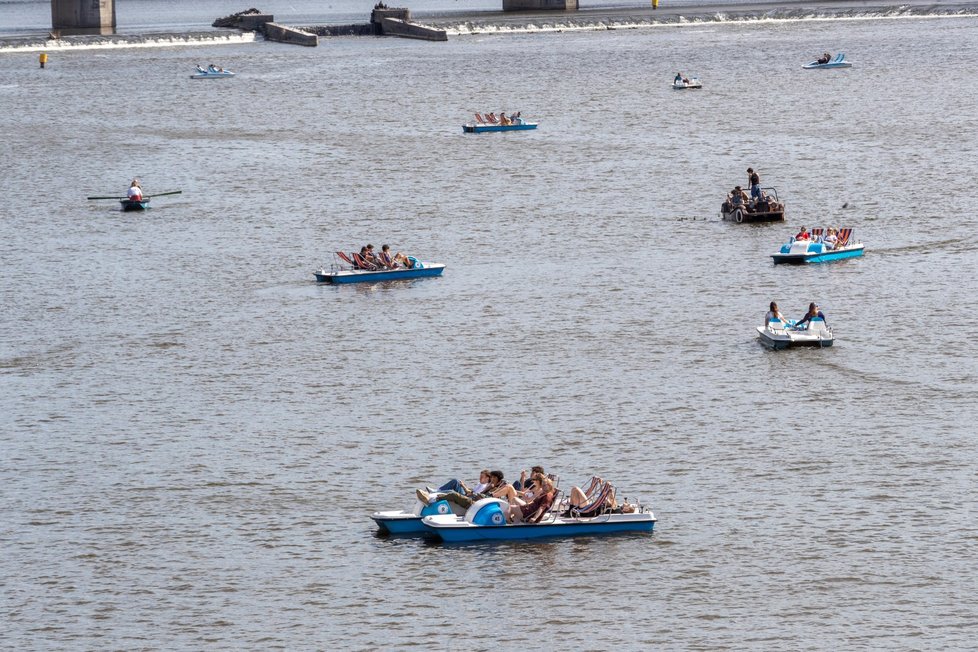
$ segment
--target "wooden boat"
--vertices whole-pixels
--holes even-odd
[[[525,122],[521,124],[500,125],[498,124],[463,124],[462,128],[464,133],[477,133],[503,131],[515,131],[537,129],[538,123],[529,123]]]
[[[737,223],[768,222],[783,222],[785,218],[785,204],[779,201],[777,190],[772,187],[762,189],[762,200],[753,200],[746,205],[735,205],[729,199],[723,202],[720,213],[723,220],[732,221]]]
[[[145,210],[149,206],[150,198],[146,197],[140,200],[127,198],[119,200],[123,211],[138,211]]]

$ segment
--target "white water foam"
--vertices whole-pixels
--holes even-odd
[[[254,32],[244,32],[239,34],[217,33],[210,35],[205,33],[165,35],[161,34],[153,35],[110,36],[73,39],[49,39],[26,42],[22,40],[11,42],[0,42],[0,53],[18,53],[42,51],[73,51],[78,50],[169,47],[203,44],[211,45],[251,43],[257,39]]]

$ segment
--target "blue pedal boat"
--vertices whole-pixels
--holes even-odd
[[[558,537],[593,536],[624,533],[644,533],[653,531],[656,519],[651,510],[622,514],[612,513],[586,518],[564,517],[554,514],[538,523],[507,523],[506,515],[509,505],[504,499],[486,498],[475,503],[468,509],[464,517],[442,514],[423,516],[421,521],[426,531],[449,543],[492,541],[518,541]]]
[[[209,66],[208,69],[197,67],[197,72],[189,76],[192,79],[210,79],[234,77],[235,73],[230,71],[212,67]]]
[[[427,532],[422,523],[422,517],[433,515],[452,515],[459,516],[455,510],[462,509],[446,500],[440,500],[430,505],[423,504],[419,499],[411,511],[402,510],[375,512],[371,516],[382,533],[400,535],[423,535]]]
[[[130,199],[120,199],[120,203],[123,211],[139,211],[144,210],[148,207],[150,200],[149,198],[144,198],[140,200]]]
[[[821,263],[863,256],[865,246],[860,242],[851,242],[852,229],[841,229],[842,237],[834,247],[822,241],[821,236],[822,229],[817,229],[818,234],[814,240],[797,240],[793,239],[780,247],[779,251],[771,256],[775,264],[794,264]]]
[[[494,124],[463,124],[462,128],[464,133],[480,133],[487,132],[510,131],[531,130],[537,128],[538,123],[530,123],[504,125]]]
[[[366,282],[375,282],[430,277],[441,276],[446,264],[422,262],[423,267],[373,270],[351,269],[334,269],[330,270],[322,269],[313,272],[318,282],[327,282],[336,284]]]
[[[829,62],[821,63],[817,60],[804,65],[803,66],[804,69],[828,69],[847,68],[852,67],[852,63],[845,60],[845,53],[839,53],[831,60]]]

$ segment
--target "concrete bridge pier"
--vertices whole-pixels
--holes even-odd
[[[57,35],[94,34],[115,34],[116,23],[115,0],[51,0],[52,14],[52,30]]]

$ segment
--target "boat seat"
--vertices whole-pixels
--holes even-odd
[[[844,247],[848,245],[850,237],[851,237],[853,230],[852,228],[843,228],[838,231],[837,236],[837,242],[835,246],[836,249]]]

